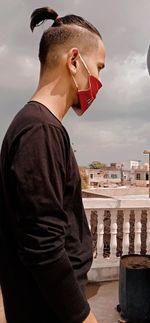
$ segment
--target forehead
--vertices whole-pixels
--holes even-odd
[[[105,64],[105,60],[106,52],[103,41],[99,38],[98,41],[98,45],[96,50],[95,48],[94,54],[95,58],[98,62],[99,63]]]
[[[97,44],[97,46],[93,49],[92,54],[92,56],[95,62],[98,64],[104,65],[105,64],[105,60],[106,52],[103,41],[98,37]]]

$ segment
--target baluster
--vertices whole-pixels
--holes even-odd
[[[88,225],[91,232],[91,210],[89,209],[84,210],[86,211],[86,214]]]
[[[136,254],[140,254],[141,252],[141,210],[135,210],[135,241],[134,246],[135,252]]]
[[[147,248],[147,252],[145,253],[150,254],[150,209],[148,209],[147,212],[147,242],[146,240]]]
[[[124,215],[123,230],[123,252],[122,250],[123,255],[128,254],[129,252],[129,241],[130,225],[130,210],[126,209],[124,209]]]
[[[104,246],[103,242],[104,234],[104,222],[103,224],[104,216],[104,210],[102,209],[100,210],[99,208],[98,213],[98,219],[97,234],[97,259],[103,258],[103,252]]]
[[[116,258],[117,242],[117,209],[113,209],[112,211],[111,209],[111,234],[110,249],[110,257],[112,258]]]

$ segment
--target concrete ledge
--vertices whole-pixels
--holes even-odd
[[[150,208],[150,199],[148,198],[141,198],[141,197],[137,199],[133,198],[129,198],[127,199],[119,197],[120,198],[104,198],[106,199],[100,198],[83,198],[83,202],[85,210],[92,209],[105,209],[103,210],[112,209],[146,209]]]
[[[89,282],[100,282],[111,281],[115,281],[119,279],[119,266],[115,265],[117,266],[105,267],[101,268],[96,266],[95,268],[93,265],[88,274],[88,278]]]

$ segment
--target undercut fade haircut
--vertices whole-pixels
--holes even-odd
[[[61,45],[67,46],[67,43],[72,43],[72,45],[77,46],[78,42],[85,40],[86,41],[85,33],[87,33],[90,38],[93,39],[94,34],[98,36],[101,40],[102,38],[99,32],[91,23],[79,16],[75,15],[67,15],[63,17],[59,17],[59,15],[52,9],[48,7],[44,7],[35,10],[31,16],[31,20],[30,27],[33,33],[34,28],[41,25],[45,21],[49,19],[55,21],[43,34],[40,42],[39,51],[39,59],[42,67],[47,63],[47,58],[49,51],[52,51],[57,47]],[[88,47],[88,39],[86,44]]]

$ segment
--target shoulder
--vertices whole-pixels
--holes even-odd
[[[6,150],[7,146],[7,154],[12,150],[16,150],[20,146],[24,145],[27,141],[31,145],[36,142],[38,146],[43,141],[45,144],[55,146],[62,149],[68,154],[70,149],[70,140],[68,134],[66,130],[62,124],[48,109],[39,103],[31,101],[24,106],[17,114],[11,123],[6,133],[2,146],[2,150]]]
[[[63,136],[68,143],[69,146],[70,142],[68,134],[66,130],[58,119],[43,105],[35,101],[30,101],[17,113],[10,125],[6,133],[5,138],[6,139],[12,143],[17,138],[19,138],[25,135],[26,133],[39,132],[45,129],[45,131],[49,129],[49,132],[56,133],[61,136]]]
[[[24,128],[33,125],[31,126],[37,125],[43,123],[55,126],[59,128],[62,126],[60,122],[45,106],[38,102],[34,101],[30,101],[19,111],[13,120],[11,124],[12,128],[14,125],[15,129],[17,126],[17,129],[22,129]]]

